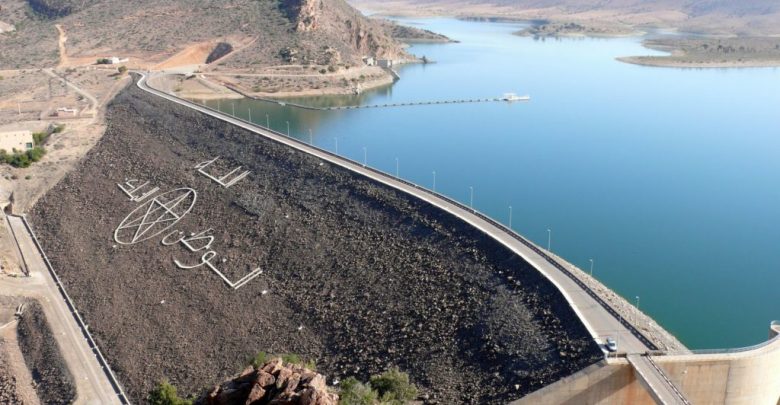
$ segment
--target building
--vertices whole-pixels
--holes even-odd
[[[28,130],[20,130],[14,131],[0,132],[0,149],[12,154],[13,150],[19,151],[25,151],[33,149],[34,143],[32,132]]]
[[[382,67],[383,68],[392,68],[394,64],[394,61],[390,59],[379,59],[377,62],[378,66]]]
[[[130,60],[127,58],[121,58],[114,56],[109,58],[108,59],[111,65],[112,64],[118,64],[127,62]]]
[[[367,57],[363,58],[364,63],[368,66],[375,66],[376,64],[376,59],[373,57]]]

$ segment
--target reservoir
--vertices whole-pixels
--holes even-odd
[[[514,229],[545,248],[549,240],[552,251],[589,272],[592,258],[594,276],[644,311],[693,349],[745,346],[765,341],[769,321],[780,318],[780,248],[780,70],[772,68],[738,69],[684,69],[644,67],[617,62],[616,57],[657,53],[641,46],[641,38],[575,38],[543,40],[512,35],[522,25],[457,21],[449,18],[402,21],[452,37],[460,43],[412,45],[410,52],[436,62],[428,65],[409,65],[397,69],[402,79],[392,86],[349,97],[300,98],[291,101],[316,106],[385,104],[435,100],[495,98],[509,92],[531,96],[531,102],[460,104],[330,111],[304,110],[251,100],[221,100],[221,110],[247,118],[250,107],[254,122],[274,128],[295,137],[340,154],[427,187],[435,190],[469,205],[472,200],[475,208],[508,225]]]

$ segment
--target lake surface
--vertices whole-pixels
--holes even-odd
[[[475,207],[505,224],[509,222],[509,206],[513,207],[512,227],[520,233],[546,247],[550,228],[552,250],[587,271],[594,258],[594,276],[616,291],[648,313],[691,348],[714,348],[750,345],[766,340],[770,320],[780,319],[780,128],[780,69],[704,70],[641,67],[614,61],[617,56],[654,54],[641,46],[639,38],[538,40],[510,35],[521,27],[515,24],[465,22],[448,19],[403,20],[449,36],[461,43],[413,45],[410,52],[433,59],[437,64],[402,66],[402,79],[393,86],[356,96],[303,99],[305,104],[324,105],[498,97],[506,92],[532,95],[532,102],[445,105],[325,112],[294,109],[251,100],[234,101],[237,115],[245,117],[250,106],[254,121],[265,126],[267,113],[272,127],[286,133],[288,120],[292,135],[308,142],[311,128],[315,144],[351,158],[395,174],[397,157],[400,176],[430,188],[436,171],[436,190],[468,204],[473,186]],[[221,110],[231,112],[233,101],[220,101]]]

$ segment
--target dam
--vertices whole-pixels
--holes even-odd
[[[560,290],[596,342],[602,343],[607,336],[617,336],[621,343],[614,358],[605,352],[604,360],[585,369],[511,403],[515,405],[546,403],[597,404],[679,404],[703,403],[744,404],[775,404],[780,398],[780,371],[773,365],[780,355],[779,325],[772,322],[769,341],[754,347],[712,352],[694,352],[656,338],[665,334],[657,325],[642,328],[635,325],[637,318],[628,316],[617,310],[583,280],[584,276],[553,255],[494,220],[456,201],[420,186],[337,155],[236,117],[230,117],[218,111],[177,98],[146,86],[144,77],[137,83],[142,89],[172,101],[224,120],[351,170],[417,197],[457,216],[514,251],[539,271]],[[648,327],[659,332],[655,339],[647,338]]]

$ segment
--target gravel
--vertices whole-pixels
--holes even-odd
[[[354,376],[363,380],[394,365],[409,373],[427,403],[505,403],[596,362],[603,356],[561,294],[531,266],[496,242],[444,211],[363,177],[202,114],[155,97],[132,86],[114,100],[107,113],[108,128],[101,141],[74,171],[38,202],[30,217],[50,258],[95,337],[134,402],[143,402],[157,382],[166,378],[185,394],[197,394],[241,370],[256,352],[295,353],[317,360],[318,371],[336,380]],[[148,180],[165,191],[187,186],[199,191],[195,207],[173,228],[189,233],[214,228],[215,264],[234,281],[258,266],[264,274],[234,292],[205,267],[181,270],[172,263],[198,264],[202,252],[191,253],[178,246],[162,246],[161,236],[133,245],[116,245],[112,232],[136,206],[115,185],[127,178]],[[220,155],[218,171],[241,165],[252,175],[227,190],[193,171],[194,165]]]
[[[76,393],[73,377],[63,359],[40,304],[36,301],[31,300],[27,302],[25,310],[17,326],[18,342],[28,368],[31,372],[35,389],[42,404],[52,405],[73,403]]]

